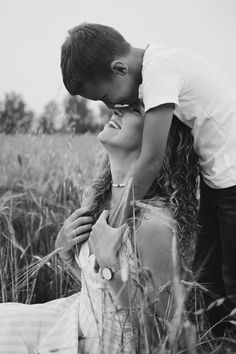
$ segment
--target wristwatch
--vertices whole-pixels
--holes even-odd
[[[101,274],[100,272],[102,279],[110,281],[108,280],[111,280],[113,278],[114,274],[117,270],[117,267],[113,266],[115,267],[111,267],[103,266],[105,267],[101,268]]]

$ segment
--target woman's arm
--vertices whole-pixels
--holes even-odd
[[[149,287],[148,292],[148,296],[150,300],[154,299],[157,295],[161,287],[162,287],[173,279],[172,245],[172,240],[173,232],[171,226],[156,216],[150,215],[149,218],[143,221],[140,228],[137,231],[137,241],[140,259],[141,266],[149,269],[153,278],[154,288]],[[164,317],[166,311],[169,295],[167,292],[163,292],[159,297],[158,310],[160,317]]]
[[[157,297],[160,288],[173,279],[173,269],[171,249],[172,243],[172,229],[166,224],[156,218],[151,217],[148,219],[143,220],[141,225],[136,232],[136,236],[137,248],[139,256],[140,268],[147,268],[151,274],[154,287],[150,282],[146,287],[147,296],[150,301]],[[166,310],[169,296],[168,292],[164,292],[159,295],[158,310],[159,317],[164,317]],[[120,278],[120,272],[117,272],[117,274],[108,284],[119,294],[121,287],[125,285]],[[120,295],[120,301],[125,307],[128,306],[129,297],[128,293],[124,288]]]

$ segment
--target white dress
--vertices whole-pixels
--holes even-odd
[[[94,273],[94,267],[95,255],[89,255],[89,249],[88,244],[86,241],[81,248],[80,254],[77,260],[82,271],[81,279],[82,285],[81,292],[65,298],[58,299],[42,304],[34,304],[6,303],[0,304],[0,354],[46,354],[50,353],[71,354],[84,353],[95,354],[104,353],[108,354],[117,353],[133,353],[132,344],[132,332],[130,323],[127,319],[127,313],[123,311],[117,311],[109,292],[105,290],[105,281],[102,280],[99,273]]]

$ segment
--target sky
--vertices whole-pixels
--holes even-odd
[[[236,87],[236,0],[86,0],[0,0],[0,100],[6,92],[14,91],[21,94],[29,107],[39,114],[50,100],[61,102],[67,92],[63,85],[60,70],[60,48],[70,28],[83,22],[94,22],[109,25],[119,30],[132,45],[142,48],[151,42],[176,46],[192,50],[204,56],[217,65]]]

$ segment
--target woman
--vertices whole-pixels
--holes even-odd
[[[7,353],[28,353],[27,348],[36,353],[136,353],[141,353],[155,348],[165,332],[165,323],[171,315],[170,284],[173,278],[172,240],[177,229],[178,243],[182,261],[186,259],[190,251],[190,240],[193,235],[195,222],[197,159],[193,153],[190,133],[174,119],[160,178],[154,183],[144,201],[133,203],[133,218],[124,225],[119,224],[129,194],[132,189],[132,173],[140,151],[143,127],[143,119],[141,109],[123,114],[116,111],[104,129],[98,136],[109,156],[103,172],[96,180],[82,207],[74,212],[65,222],[58,235],[56,245],[63,260],[68,263],[71,269],[78,278],[81,274],[82,289],[80,293],[63,299],[58,299],[41,305],[4,304],[0,306],[1,319],[0,352]],[[181,149],[185,149],[184,161],[175,158]],[[23,325],[19,322],[24,317]],[[191,164],[192,169],[186,169]]]

